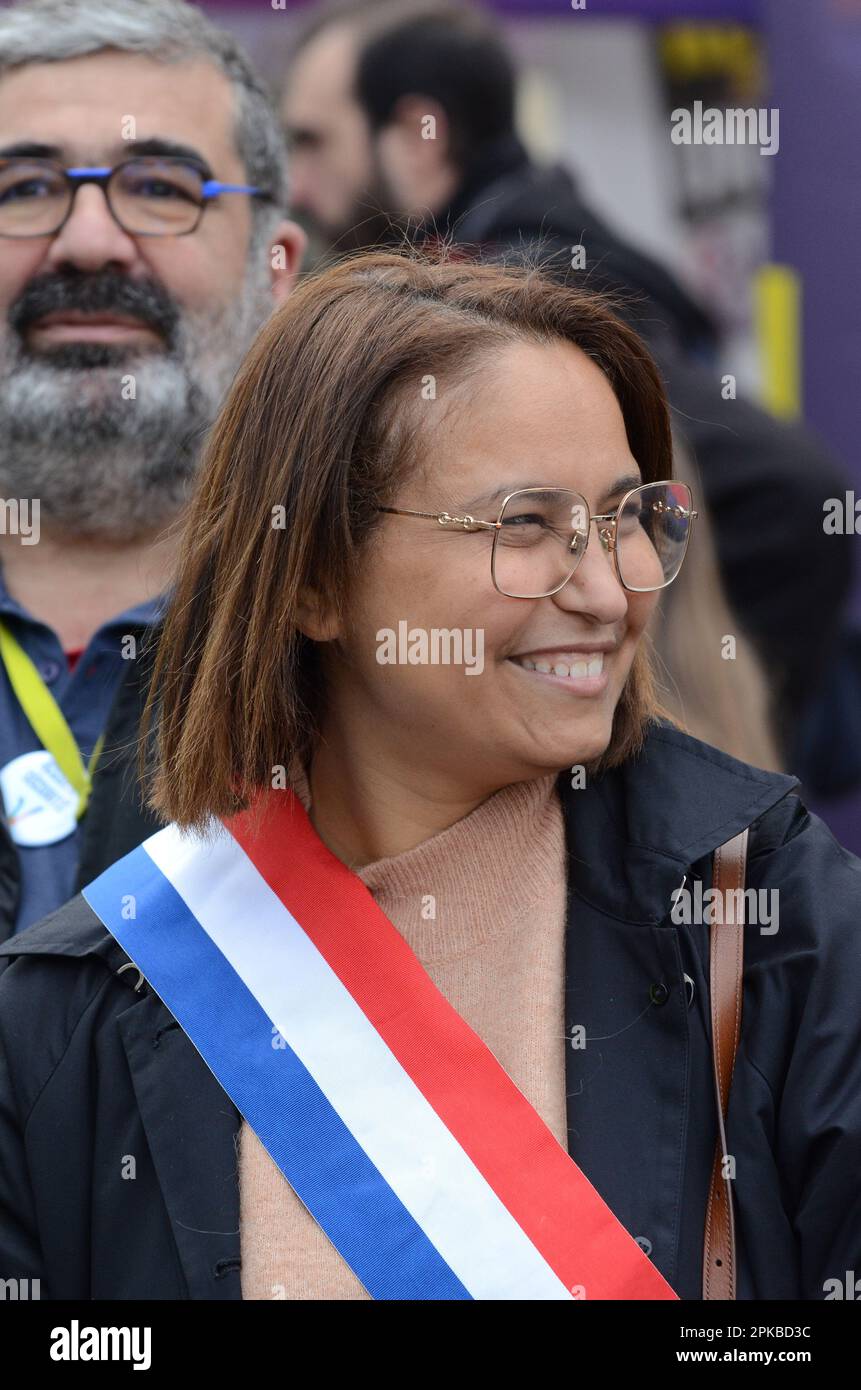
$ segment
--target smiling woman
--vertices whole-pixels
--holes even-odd
[[[679,579],[696,511],[689,487],[673,478],[667,404],[645,346],[599,299],[526,270],[416,255],[369,254],[307,279],[258,335],[210,435],[150,694],[142,767],[164,827],[95,880],[62,912],[1,951],[16,960],[0,980],[0,1024],[11,1071],[2,1137],[12,1156],[0,1209],[24,1211],[0,1238],[0,1272],[43,1279],[52,1297],[492,1300],[820,1298],[858,1257],[861,1039],[857,926],[861,866],[800,803],[795,779],[747,765],[688,735],[661,711],[647,631],[662,589]],[[727,844],[747,833],[752,888],[780,898],[779,927],[732,936],[742,984],[730,993],[741,1032],[725,1124],[715,1116],[713,1054],[723,953],[711,954],[709,903],[725,894]],[[88,1212],[96,1168],[109,1170],[116,1131],[138,1162],[134,1193],[106,1197],[95,1221],[52,1233],[46,1154],[83,1093],[101,1117],[74,1174]],[[36,1014],[53,1030],[34,1065],[18,1044]],[[734,1222],[739,1241],[728,1270],[710,1235]],[[686,882],[707,885],[683,921],[674,910]],[[734,1174],[713,1182],[717,1137]],[[480,648],[482,664],[433,657]]]

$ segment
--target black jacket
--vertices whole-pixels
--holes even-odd
[[[674,891],[686,876],[710,886],[712,849],[752,822],[748,887],[779,891],[779,931],[764,934],[755,922],[746,927],[742,1033],[729,1105],[728,1146],[735,1159],[740,1299],[824,1299],[826,1282],[861,1266],[861,865],[798,800],[795,779],[755,769],[663,723],[653,726],[642,755],[576,791],[559,775],[569,844],[569,916],[566,940],[566,1031],[583,1024],[588,1042],[583,1050],[565,1045],[569,1152],[682,1299],[699,1299],[705,1205],[716,1134],[710,1039],[708,925],[675,925],[670,919]],[[132,969],[119,973],[127,959],[81,897],[0,947],[8,965],[0,978],[0,1277],[40,1278],[43,1298],[239,1299],[240,1265],[236,1140],[241,1118],[172,1016]],[[122,1177],[130,1155],[136,1162],[135,1180]]]
[[[823,501],[843,496],[851,481],[815,436],[799,425],[782,423],[746,399],[722,400],[721,377],[714,355],[718,337],[713,323],[669,272],[610,228],[583,200],[571,174],[561,166],[535,166],[520,141],[510,136],[487,147],[476,156],[448,210],[424,229],[431,235],[451,236],[457,244],[480,248],[485,256],[539,254],[544,270],[615,298],[618,311],[645,337],[664,375],[676,432],[686,440],[698,468],[714,531],[718,560],[729,600],[739,623],[755,643],[776,696],[777,733],[789,762],[811,789],[826,795],[845,790],[861,778],[861,758],[842,742],[838,757],[843,769],[829,776],[827,739],[820,738],[814,754],[808,741],[800,742],[799,722],[804,711],[827,688],[831,663],[841,659],[841,618],[852,584],[852,537],[827,536],[823,529]],[[583,244],[587,267],[571,270],[571,248]]]

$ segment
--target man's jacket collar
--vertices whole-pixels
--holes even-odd
[[[582,789],[572,789],[570,771],[560,773],[559,788],[566,819],[571,884],[574,894],[602,913],[634,925],[657,925],[666,919],[672,907],[671,895],[691,865],[731,838],[800,785],[796,777],[760,770],[688,735],[663,719],[651,725],[640,754],[587,783]],[[108,955],[119,949],[84,901],[76,897],[71,904],[0,945],[0,955],[44,954],[72,956]]]
[[[532,168],[529,155],[524,144],[516,134],[508,134],[485,144],[472,157],[464,169],[459,185],[448,208],[432,220],[431,227],[441,231],[451,231],[456,235],[458,221],[471,211],[487,189],[501,179]]]

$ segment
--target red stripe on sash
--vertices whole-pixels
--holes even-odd
[[[416,1085],[565,1286],[588,1299],[677,1299],[677,1295],[563,1148],[490,1051],[445,998],[360,879],[324,846],[294,792],[274,792],[255,833],[252,809],[224,821],[259,873],[301,926]]]

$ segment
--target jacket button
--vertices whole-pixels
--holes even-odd
[[[663,983],[653,983],[650,987],[649,993],[650,1001],[657,1006],[662,1006],[667,1002],[670,992],[668,987]]]

